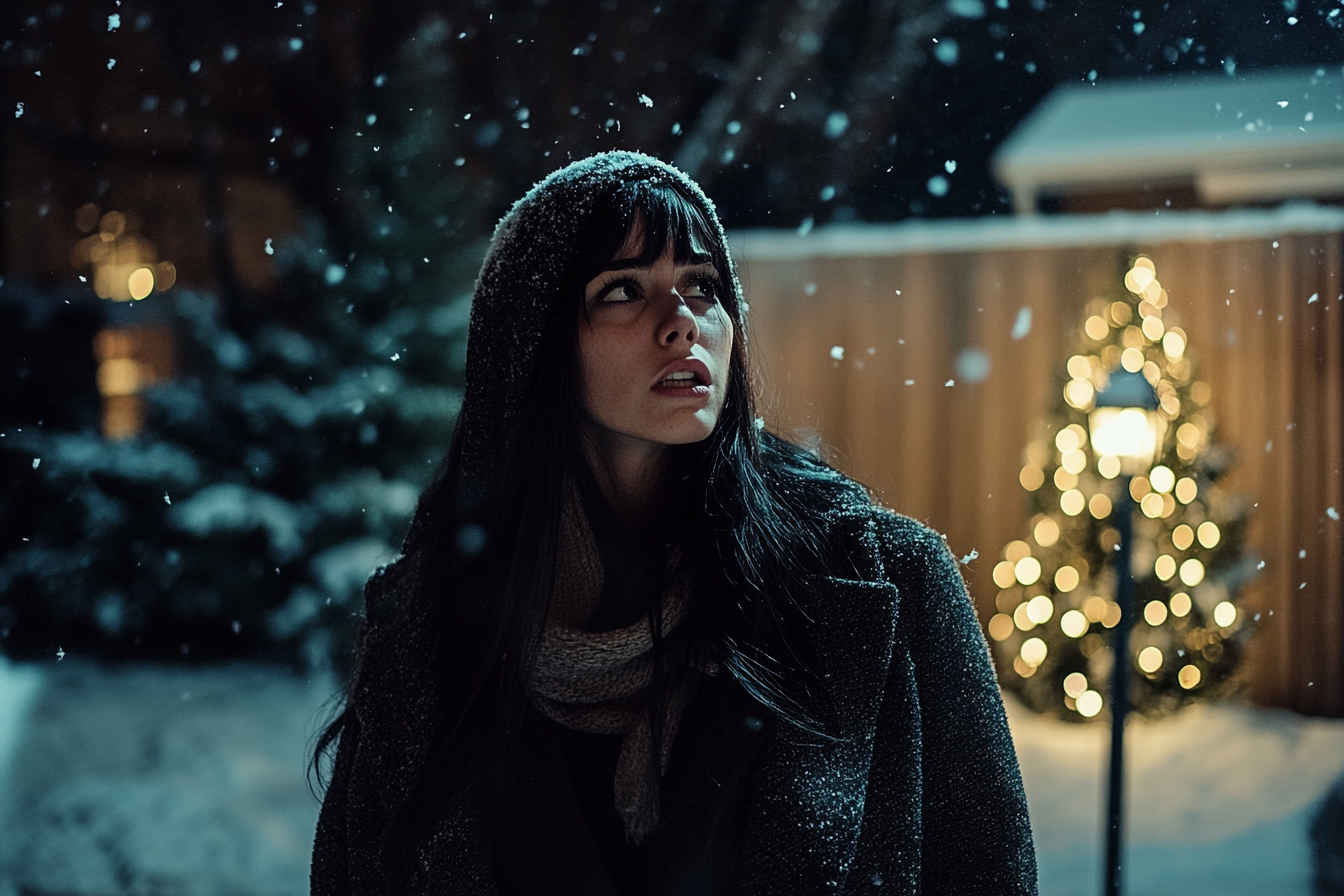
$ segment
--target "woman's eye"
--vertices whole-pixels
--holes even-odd
[[[717,299],[718,291],[718,285],[716,279],[709,277],[697,277],[689,282],[684,296],[698,298],[713,301]]]
[[[634,301],[639,297],[632,283],[625,281],[620,281],[609,286],[599,294],[597,301],[605,303],[618,303]]]

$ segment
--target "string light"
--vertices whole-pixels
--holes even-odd
[[[1156,462],[1146,473],[1125,478],[1136,506],[1135,537],[1143,569],[1135,572],[1143,598],[1133,610],[1145,623],[1131,660],[1142,673],[1133,691],[1140,711],[1174,706],[1169,700],[1144,703],[1156,694],[1216,693],[1230,670],[1226,641],[1245,630],[1232,597],[1195,605],[1190,593],[1211,578],[1216,592],[1224,595],[1226,586],[1207,567],[1224,547],[1227,504],[1218,504],[1217,486],[1201,479],[1199,457],[1209,446],[1214,428],[1209,384],[1197,379],[1186,332],[1165,315],[1171,299],[1151,258],[1140,256],[1123,272],[1128,298],[1095,298],[1088,302],[1077,347],[1065,362],[1061,419],[1027,444],[1017,478],[1038,511],[1031,519],[1028,538],[1007,543],[991,577],[1000,589],[987,627],[990,639],[1016,674],[1006,684],[1044,674],[1063,690],[1044,703],[1041,687],[1025,687],[1020,694],[1036,709],[1094,718],[1106,707],[1102,694],[1091,685],[1107,680],[1113,659],[1105,631],[1121,622],[1121,607],[1106,594],[1115,585],[1112,558],[1120,537],[1111,519],[1116,511],[1115,481],[1124,472],[1105,440],[1093,441],[1083,420],[1117,368],[1144,376],[1156,396]],[[1085,583],[1103,593],[1079,592]]]

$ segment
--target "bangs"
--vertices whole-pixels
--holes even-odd
[[[691,265],[707,253],[716,268],[725,268],[722,249],[710,235],[712,231],[701,210],[670,186],[636,183],[620,191],[615,198],[620,205],[625,225],[622,240],[623,244],[638,221],[643,221],[643,237],[638,259],[641,264],[648,265],[656,261],[670,243],[673,249],[674,263]]]
[[[635,258],[642,267],[656,263],[670,243],[676,265],[701,263],[706,255],[726,287],[732,280],[726,248],[703,210],[693,200],[671,185],[639,181],[624,184],[597,203],[580,236],[567,280],[571,287],[581,287],[601,273],[622,248],[638,223],[642,225],[642,238]],[[721,300],[734,317],[737,312],[737,297],[734,290],[726,288]]]

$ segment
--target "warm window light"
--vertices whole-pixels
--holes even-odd
[[[154,274],[148,267],[136,267],[128,277],[127,290],[131,298],[136,301],[141,300],[148,296],[154,289]]]

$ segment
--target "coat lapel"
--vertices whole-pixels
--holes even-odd
[[[767,746],[744,836],[741,879],[743,893],[837,892],[843,887],[856,850],[863,817],[868,771],[872,755],[874,734],[890,660],[898,606],[898,589],[888,582],[816,577],[800,601],[811,619],[810,633],[820,672],[840,722],[842,738],[831,742],[779,723]]]

